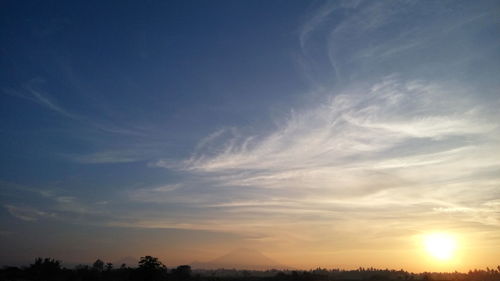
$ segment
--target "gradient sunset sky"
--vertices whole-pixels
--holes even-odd
[[[286,266],[300,268],[369,266],[424,271],[497,267],[500,257],[500,1],[311,1],[281,0],[189,1],[0,1],[0,265],[33,260],[37,256],[56,258],[68,262],[114,261],[124,257],[157,256],[168,266],[209,260],[240,247],[255,249]],[[451,237],[457,246],[451,258],[439,261],[425,250],[425,237],[438,233]]]

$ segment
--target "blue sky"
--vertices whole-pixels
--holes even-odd
[[[484,265],[498,258],[500,216],[499,129],[500,7],[496,1],[124,1],[5,1],[1,4],[0,145],[0,226],[2,262],[27,260],[39,255],[80,262],[102,257],[112,260],[126,256],[155,255],[176,264],[206,259],[244,244],[263,251],[275,259],[297,267],[370,265],[389,267],[406,252],[413,253],[413,239],[431,231],[453,232],[464,241],[486,241],[481,245],[464,242],[462,257],[472,254],[476,261],[456,258],[455,269]],[[349,258],[344,251],[363,251],[374,259]],[[407,261],[403,266],[418,269],[424,265]],[[391,259],[377,259],[377,255],[388,255]]]

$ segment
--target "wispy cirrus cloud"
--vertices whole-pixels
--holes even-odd
[[[49,93],[41,89],[45,82],[42,78],[36,78],[24,84],[18,89],[4,88],[3,93],[33,102],[67,120],[70,120],[74,125],[67,129],[77,135],[82,139],[94,146],[94,152],[73,154],[65,153],[59,154],[66,159],[75,162],[85,164],[120,163],[126,163],[146,160],[158,151],[158,145],[154,143],[151,131],[141,126],[124,125],[106,116],[106,112],[96,112],[94,117],[88,113],[84,114],[76,113],[77,111],[65,106],[55,97]],[[116,140],[116,136],[121,136],[121,146],[117,149]],[[106,139],[115,140],[110,145]]]
[[[144,151],[138,150],[134,150],[130,149],[128,150],[109,150],[97,152],[89,154],[79,155],[64,155],[69,159],[76,162],[84,164],[94,164],[117,163],[126,163],[135,162],[147,159],[148,155],[145,155]]]
[[[36,221],[40,219],[41,218],[53,217],[56,215],[55,214],[42,211],[31,207],[12,205],[8,204],[3,206],[12,216],[25,221]]]
[[[36,89],[33,85],[36,84],[43,83],[43,79],[35,79],[27,83],[23,86],[22,90],[7,89],[3,89],[4,93],[31,101],[40,105],[65,117],[76,120],[80,120],[82,117],[70,112],[57,103],[54,98],[49,96],[48,94]]]
[[[334,96],[324,103],[312,109],[307,109],[301,112],[294,111],[285,124],[269,135],[260,137],[252,136],[239,142],[232,140],[228,141],[222,152],[213,157],[200,156],[188,160],[187,165],[188,169],[203,171],[236,170],[262,170],[266,169],[287,170],[293,168],[314,167],[332,165],[344,158],[381,152],[413,140],[426,140],[430,143],[446,138],[461,137],[477,137],[494,131],[497,126],[490,120],[484,120],[478,112],[480,108],[475,105],[462,104],[462,101],[453,102],[452,95],[458,95],[455,91],[415,82],[402,83],[393,78],[388,79],[368,89],[366,93],[347,93]],[[447,100],[447,106],[438,102],[443,99]]]

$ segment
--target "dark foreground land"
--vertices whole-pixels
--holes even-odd
[[[371,268],[361,268],[354,270],[345,270],[335,269],[329,270],[320,268],[307,271],[278,270],[256,271],[229,269],[207,270],[192,270],[188,264],[169,269],[156,258],[149,256],[141,258],[137,267],[129,267],[124,264],[118,266],[98,260],[91,266],[81,264],[72,269],[63,268],[60,261],[47,258],[43,259],[39,258],[28,267],[5,267],[0,270],[0,281],[19,281],[26,280],[49,281],[331,281],[377,280],[381,281],[390,280],[409,280],[442,281],[446,280],[455,281],[500,281],[500,265],[496,269],[472,270],[467,273],[434,273],[429,272],[419,273],[412,273],[401,270],[382,270]]]

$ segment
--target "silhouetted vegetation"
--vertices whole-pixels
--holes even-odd
[[[328,269],[318,268],[314,270],[303,271],[281,270],[254,271],[250,270],[223,269],[211,270],[192,270],[189,265],[182,265],[170,270],[157,258],[150,256],[141,257],[137,267],[132,268],[122,264],[118,267],[114,267],[112,263],[106,263],[98,258],[91,266],[85,265],[79,265],[72,269],[63,268],[60,261],[49,258],[37,258],[34,263],[27,267],[5,267],[0,270],[0,281],[29,281],[33,280],[40,281],[337,281],[360,280],[383,281],[484,281],[500,281],[500,265],[495,269],[486,268],[485,270],[472,270],[466,273],[455,272],[449,273],[426,272],[422,273],[412,273],[402,270],[377,269],[373,268],[361,268],[354,270]]]

